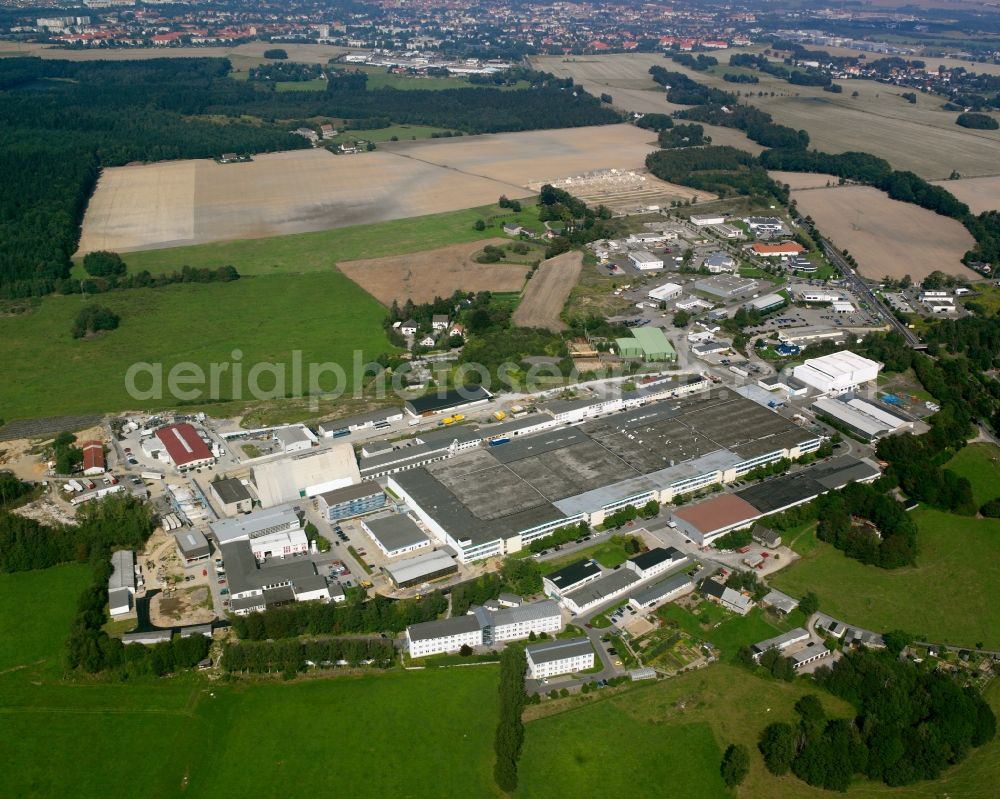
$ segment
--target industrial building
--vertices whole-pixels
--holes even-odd
[[[796,242],[785,242],[773,244],[758,242],[752,245],[751,249],[754,254],[760,257],[770,258],[777,257],[793,257],[798,256],[806,251],[804,247]]]
[[[425,548],[429,548],[431,544],[430,539],[410,517],[404,514],[390,514],[384,516],[367,518],[361,521],[361,526],[384,555],[389,558],[399,557]]]
[[[752,299],[745,304],[745,308],[762,313],[767,312],[785,305],[787,301],[783,295],[776,293],[769,293]]]
[[[803,643],[809,640],[810,634],[806,629],[799,627],[774,637],[757,643],[752,646],[752,656],[755,661],[759,661],[760,657],[766,652],[773,649],[777,650],[781,652],[797,644]]]
[[[190,423],[180,423],[163,427],[155,431],[153,437],[143,440],[142,447],[148,457],[170,463],[182,472],[214,464],[215,458],[210,447]]]
[[[840,292],[820,289],[814,289],[810,288],[799,292],[799,299],[804,302],[819,304],[828,304],[845,299],[844,295]]]
[[[89,441],[82,444],[82,458],[83,474],[86,476],[92,476],[102,474],[106,471],[106,466],[104,449],[103,444],[99,441]]]
[[[701,227],[720,225],[725,223],[725,217],[722,215],[707,214],[703,215],[694,215],[690,216],[689,221],[696,226]]]
[[[845,400],[828,397],[823,397],[812,404],[812,410],[820,416],[831,420],[838,425],[845,427],[853,434],[871,442],[881,437],[912,426],[911,422],[901,418],[878,406],[859,398]]]
[[[542,601],[494,610],[480,606],[471,608],[466,615],[409,625],[406,631],[408,653],[413,657],[422,657],[460,650],[464,646],[492,646],[514,640],[526,639],[532,634],[555,634],[563,629],[561,612],[557,604],[548,599]]]
[[[710,274],[716,274],[735,271],[736,266],[736,262],[733,257],[725,253],[719,252],[709,254],[704,260],[702,264]]]
[[[649,271],[664,269],[664,262],[661,256],[657,256],[646,250],[638,250],[628,254],[628,258],[636,269],[640,271]]]
[[[734,275],[717,275],[712,277],[700,279],[693,284],[695,290],[723,300],[728,300],[755,293],[758,288],[758,281]]]
[[[356,431],[370,429],[379,430],[388,428],[392,422],[401,421],[403,417],[403,411],[399,408],[385,408],[353,416],[321,423],[317,428],[320,436],[327,438],[334,438],[346,436]]]
[[[640,580],[646,580],[676,568],[686,563],[688,559],[686,555],[672,546],[667,548],[655,548],[627,560],[624,566],[636,573]]]
[[[629,605],[638,611],[642,611],[677,598],[693,590],[694,584],[690,577],[683,571],[669,576],[662,580],[647,587],[630,594],[628,601]]]
[[[183,530],[174,534],[176,548],[179,556],[187,566],[200,561],[207,560],[210,556],[210,546],[204,534],[197,530]]]
[[[632,338],[620,338],[615,341],[621,358],[640,357],[649,362],[674,362],[677,358],[676,350],[666,337],[662,329],[654,327],[645,327],[634,329]]]
[[[363,515],[382,509],[385,505],[386,497],[381,487],[375,481],[366,481],[359,484],[347,486],[318,494],[316,498],[317,506],[320,512],[327,521],[331,522]]]
[[[134,608],[134,598],[136,591],[136,570],[134,553],[129,550],[118,550],[112,553],[111,562],[113,569],[108,585],[109,613],[114,620],[130,613]]]
[[[759,466],[786,458],[795,459],[818,448],[823,438],[738,395],[708,397],[700,394],[620,410],[623,401],[588,400],[571,408],[553,407],[574,427],[560,427],[510,440],[502,446],[473,449],[448,459],[388,476],[389,489],[406,502],[433,537],[454,549],[463,563],[511,553],[565,525],[586,521],[596,526],[609,514],[627,505],[639,506],[651,500],[662,503],[716,484],[730,483]],[[593,410],[605,413],[598,418],[590,415]]]
[[[735,494],[724,493],[708,500],[674,509],[671,516],[677,527],[684,535],[700,544],[705,544],[728,531],[742,527],[763,515],[758,509]]]
[[[528,667],[528,675],[531,679],[544,680],[554,676],[582,672],[594,667],[594,651],[590,640],[585,637],[530,644],[525,650]]]
[[[292,425],[274,429],[272,436],[281,447],[283,452],[287,454],[298,452],[308,451],[311,447],[318,444],[318,438],[304,425]]]
[[[436,550],[416,557],[407,559],[385,566],[383,570],[397,588],[401,589],[430,582],[457,573],[458,567],[452,555],[442,550]]]
[[[287,561],[266,562],[259,564],[246,540],[232,540],[220,547],[225,566],[230,594],[230,610],[237,615],[246,615],[273,607],[298,601],[330,601],[331,595],[326,578],[318,573],[313,563],[305,558],[297,558]]]
[[[248,513],[252,510],[253,499],[249,491],[242,481],[236,478],[220,478],[209,483],[210,492],[219,504],[225,516],[234,516],[240,513]]]
[[[849,350],[842,350],[835,353],[807,360],[794,368],[793,375],[796,379],[824,394],[839,394],[856,390],[866,383],[876,380],[882,364],[863,357]]]
[[[407,414],[413,418],[425,417],[447,412],[452,413],[483,404],[489,402],[492,395],[479,385],[465,386],[458,389],[441,390],[418,398],[406,401],[404,407]]]
[[[656,302],[665,302],[673,300],[681,296],[683,289],[681,285],[672,282],[668,282],[649,291],[648,298]]]
[[[608,573],[596,580],[561,596],[561,603],[572,613],[578,615],[611,602],[616,599],[625,595],[641,580],[635,572],[627,569],[620,569]]]
[[[262,506],[266,508],[304,498],[310,498],[324,492],[360,482],[361,478],[353,448],[347,442],[337,442],[321,450],[308,452],[254,466],[251,477]]]
[[[307,552],[309,547],[301,517],[297,509],[286,505],[262,510],[235,518],[221,519],[210,524],[211,533],[220,547],[233,542],[249,541],[251,551],[257,560],[262,561],[273,557],[282,558]]]
[[[588,560],[569,565],[543,578],[543,589],[548,596],[559,596],[573,591],[589,582],[599,579],[603,573],[600,567],[594,560]]]

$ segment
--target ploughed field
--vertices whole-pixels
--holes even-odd
[[[375,152],[336,156],[322,149],[258,155],[249,163],[218,164],[210,160],[187,160],[104,169],[84,219],[80,252],[106,249],[121,252],[173,247],[215,241],[261,238],[405,218],[485,205],[503,195],[520,199],[533,193],[528,186],[594,170],[611,168],[636,169],[643,167],[646,155],[656,149],[655,135],[627,124],[584,128],[524,132],[413,142],[384,143]]]
[[[885,276],[898,279],[908,274],[917,283],[935,270],[969,279],[977,279],[977,274],[960,263],[963,254],[974,246],[974,239],[960,222],[908,203],[890,199],[887,194],[871,187],[860,186],[795,190],[792,195],[801,213],[814,219],[820,232],[842,250],[847,250],[858,261],[860,274],[873,279],[880,279]]]

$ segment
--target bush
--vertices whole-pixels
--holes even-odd
[[[93,251],[84,256],[83,267],[88,274],[94,277],[106,277],[123,275],[126,271],[126,265],[117,253],[106,251]]]
[[[979,511],[982,516],[989,518],[1000,518],[1000,498],[995,498],[981,505]]]
[[[278,60],[284,60],[288,59],[287,51],[281,48],[273,48],[273,49],[264,50],[263,57],[267,59]]]
[[[970,112],[960,114],[956,120],[956,124],[963,127],[973,129],[996,130],[1000,127],[1000,123],[994,118],[986,114]]]
[[[81,338],[100,331],[117,329],[120,318],[115,312],[104,306],[93,304],[81,309],[74,323],[72,334],[73,338]]]
[[[741,784],[749,772],[750,765],[749,752],[743,744],[730,744],[723,757],[720,767],[720,772],[726,785],[731,788]]]

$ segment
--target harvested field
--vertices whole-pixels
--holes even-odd
[[[791,190],[819,188],[824,188],[828,186],[837,186],[839,181],[837,176],[821,173],[810,173],[773,170],[769,170],[768,175],[777,182],[788,185]]]
[[[508,239],[493,238],[485,241],[471,242],[407,255],[342,262],[337,267],[348,277],[385,305],[390,305],[394,299],[402,303],[408,298],[416,303],[431,302],[436,296],[447,297],[459,288],[464,291],[521,292],[528,269],[528,265],[511,263],[481,264],[475,262],[472,257],[487,244],[504,245],[509,243]]]
[[[758,74],[760,81],[744,100],[772,114],[777,122],[809,132],[813,148],[829,152],[864,151],[887,159],[896,169],[911,170],[928,179],[944,179],[954,170],[969,176],[995,174],[1000,131],[974,131],[956,126],[956,113],[941,110],[942,97],[918,93],[916,105],[901,98],[904,89],[872,81],[862,80],[843,81],[846,90],[841,94],[826,93],[819,87],[793,86],[768,74]],[[608,91],[615,98],[615,84],[641,87],[653,84],[647,72],[652,64],[686,74],[698,82],[728,91],[739,90],[722,79],[728,68],[728,51],[713,53],[721,63],[707,72],[695,72],[654,54],[617,54],[566,60],[558,57],[533,59],[539,68],[595,86],[591,91]],[[706,131],[717,144],[731,144],[756,153],[761,150],[726,140],[726,136],[745,138],[738,130],[722,134],[706,125]],[[668,112],[671,108],[664,98],[661,107],[637,108],[633,110]],[[629,96],[622,94],[620,102],[629,103]]]
[[[915,281],[919,281],[935,270],[974,280],[978,275],[963,265],[959,259],[975,245],[972,236],[959,222],[913,205],[890,199],[884,192],[866,186],[847,186],[831,188],[801,190],[792,193],[801,214],[812,216],[819,230],[839,247],[848,250],[858,261],[860,274],[877,280],[885,276],[899,279],[908,274]]]
[[[102,416],[98,414],[88,414],[80,416],[64,416],[28,419],[23,419],[12,421],[0,428],[0,441],[13,441],[19,439],[33,439],[51,437],[63,431],[76,431],[96,425],[101,421]]]
[[[565,253],[542,262],[532,279],[528,282],[521,302],[513,314],[512,321],[516,326],[544,328],[557,332],[567,327],[560,319],[560,315],[573,287],[578,280],[583,264],[581,251],[574,251]]]
[[[962,202],[966,203],[974,214],[992,210],[1000,210],[1000,176],[992,176],[939,181],[935,182]]]
[[[552,183],[558,188],[564,189],[591,206],[604,205],[612,211],[622,213],[641,213],[653,207],[669,207],[673,201],[691,201],[708,202],[718,199],[716,195],[664,181],[644,171],[611,169],[592,172]],[[538,184],[531,187],[539,190],[542,186]]]
[[[647,154],[657,148],[650,133],[626,124],[600,127],[542,131],[387,144],[375,152],[340,157],[323,150],[301,150],[256,156],[252,162],[221,165],[209,160],[189,160],[105,169],[84,219],[79,253],[105,249],[121,252],[165,248],[216,241],[261,238],[405,218],[484,205],[503,195],[520,199],[532,193],[526,186],[595,169],[642,169]]]
[[[32,56],[50,60],[94,61],[103,60],[144,60],[166,58],[182,58],[231,57],[238,63],[240,59],[252,59],[258,62],[264,61],[263,52],[271,47],[279,47],[288,53],[291,62],[326,64],[331,59],[351,51],[347,48],[329,45],[309,44],[274,44],[262,41],[254,41],[235,46],[177,47],[165,49],[161,47],[79,50],[62,49],[42,44],[5,42],[2,47],[3,56]]]

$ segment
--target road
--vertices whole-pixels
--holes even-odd
[[[924,345],[912,330],[898,320],[894,314],[888,309],[874,293],[868,285],[854,270],[839,251],[830,242],[817,234],[824,251],[831,264],[840,271],[858,297],[863,299],[897,332],[902,336],[909,346],[915,349],[925,349]]]

